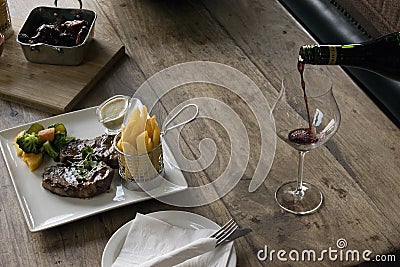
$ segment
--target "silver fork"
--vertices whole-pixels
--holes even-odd
[[[217,247],[223,243],[226,239],[230,237],[231,234],[235,232],[236,229],[238,229],[238,226],[236,222],[232,219],[231,219],[217,231],[210,236],[210,238],[214,238],[217,239],[216,247]]]

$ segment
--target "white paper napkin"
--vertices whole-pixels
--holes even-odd
[[[194,255],[199,255],[201,252],[209,250],[210,246],[215,247],[215,240],[207,238],[216,230],[204,229],[194,230],[186,229],[171,225],[163,221],[144,215],[138,213],[133,221],[122,249],[119,255],[115,261],[112,267],[145,266],[169,267],[173,265],[176,260],[189,258]],[[194,266],[198,267],[205,266],[225,267],[228,263],[232,247],[232,242],[190,259],[175,266],[181,267]]]

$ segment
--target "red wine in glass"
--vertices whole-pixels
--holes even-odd
[[[312,144],[317,143],[319,139],[316,136],[310,129],[306,128],[300,128],[298,129],[293,130],[288,134],[288,138],[291,142],[302,145],[308,145]]]

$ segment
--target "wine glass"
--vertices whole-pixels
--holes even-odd
[[[340,123],[340,112],[332,92],[332,80],[320,69],[309,68],[307,67],[301,74],[297,71],[286,73],[282,80],[281,89],[279,96],[271,111],[275,121],[276,133],[280,138],[299,152],[298,173],[297,181],[286,182],[278,188],[275,194],[275,198],[280,207],[285,211],[300,215],[310,214],[316,211],[321,207],[323,200],[323,196],[320,190],[315,186],[308,182],[303,182],[303,176],[304,158],[306,153],[326,143],[336,132]]]

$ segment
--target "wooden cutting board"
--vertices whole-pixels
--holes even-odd
[[[26,60],[21,47],[16,41],[17,35],[22,24],[19,19],[13,19],[13,23],[14,35],[7,39],[5,45],[3,53],[0,58],[0,98],[26,105],[48,112],[55,114],[59,114],[71,110],[76,103],[82,98],[125,52],[124,46],[120,43],[111,43],[97,37],[95,31],[95,36],[93,40],[90,44],[89,51],[81,65],[77,66],[64,66],[32,63]]]

